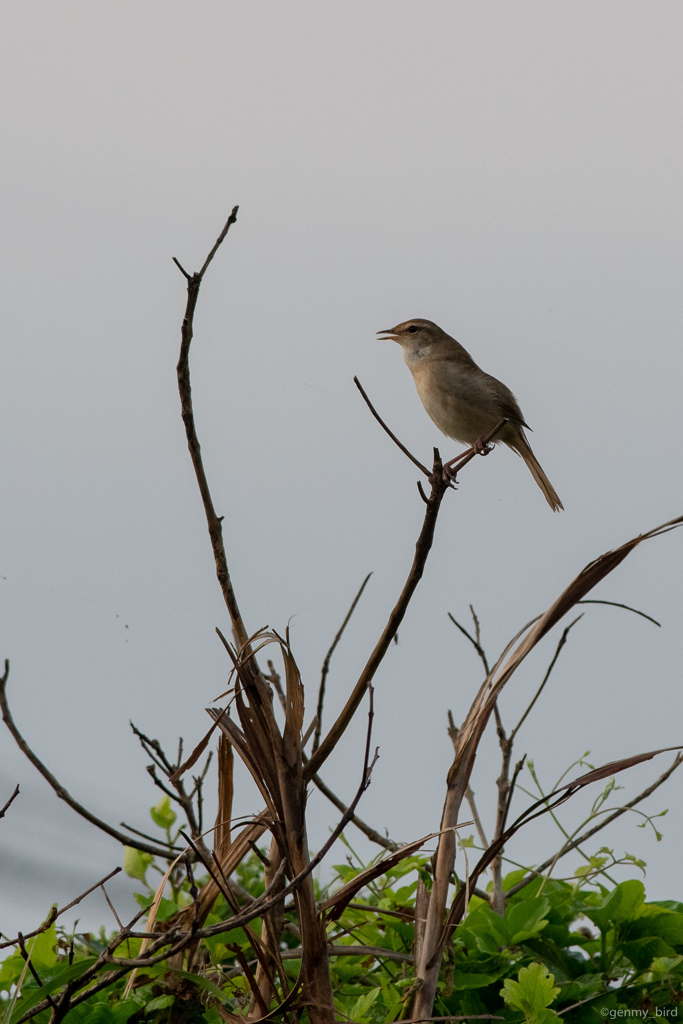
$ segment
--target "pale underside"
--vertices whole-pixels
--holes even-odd
[[[417,390],[427,413],[439,429],[447,436],[469,446],[493,429],[503,416],[511,420],[494,440],[515,446],[524,423],[521,411],[513,395],[506,386],[480,369],[475,364],[465,365],[448,360],[410,357],[406,352],[406,361],[413,375]]]

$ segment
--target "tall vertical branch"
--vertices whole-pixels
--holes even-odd
[[[233,631],[237,645],[241,648],[248,646],[248,635],[243,622],[230,576],[222,533],[222,518],[216,514],[203,464],[193,411],[189,364],[189,355],[193,334],[193,321],[201,285],[204,276],[218,249],[226,237],[230,227],[237,219],[238,205],[232,211],[222,231],[199,272],[189,275],[174,257],[174,261],[187,280],[187,303],[181,330],[181,344],[177,373],[182,415],[190,454],[204,508],[215,561],[217,578],[230,616]]]

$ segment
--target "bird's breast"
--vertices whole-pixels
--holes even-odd
[[[495,427],[501,416],[495,400],[479,378],[480,371],[472,373],[468,366],[462,366],[449,361],[405,359],[413,375],[419,396],[427,413],[438,428],[446,435],[462,443],[469,445]]]

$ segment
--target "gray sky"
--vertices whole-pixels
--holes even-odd
[[[375,331],[416,316],[435,320],[518,395],[539,459],[567,509],[553,516],[523,463],[506,449],[470,466],[445,504],[431,561],[399,637],[376,680],[376,739],[382,753],[360,813],[404,841],[438,828],[450,752],[445,711],[461,721],[481,676],[476,658],[446,617],[478,609],[488,652],[494,656],[523,622],[546,608],[586,561],[683,511],[680,465],[682,266],[681,5],[671,2],[366,2],[52,2],[3,3],[0,18],[3,399],[2,404],[2,649],[11,662],[10,702],[25,737],[75,796],[112,821],[149,829],[147,808],[157,800],[128,720],[173,749],[181,732],[189,745],[207,728],[206,705],[225,688],[228,666],[213,627],[226,624],[179,414],[175,375],[185,285],[170,256],[198,269],[234,203],[240,217],[206,278],[197,315],[192,367],[197,424],[247,628],[290,626],[312,711],[321,661],[363,576],[375,573],[331,670],[327,723],[350,690],[404,581],[422,514],[415,471],[375,425],[351,382],[356,372],[391,425],[424,462],[438,443],[445,458],[456,452],[426,417],[397,345],[375,341]],[[593,764],[681,741],[682,536],[674,533],[640,548],[593,596],[635,605],[662,621],[662,629],[614,608],[591,608],[574,633],[546,694],[518,738],[548,784],[589,748]],[[23,793],[1,825],[3,931],[33,928],[55,898],[64,903],[120,862],[120,849],[62,806],[4,732],[0,741],[0,804],[19,780]],[[632,819],[597,841],[645,858],[651,898],[682,898],[678,868],[682,775],[656,795],[652,811],[671,806],[660,845]],[[329,784],[349,800],[359,781],[365,720],[362,715],[324,771]],[[517,676],[502,701],[504,721],[513,724],[538,683],[556,642],[550,637]],[[473,782],[490,830],[498,759],[493,738],[484,746]],[[553,850],[554,833],[539,826],[507,851],[516,859],[537,863]],[[319,844],[338,815],[316,794],[311,798],[312,844]],[[620,779],[630,796],[667,766],[663,758]],[[106,922],[104,907],[92,901],[79,911],[83,923]],[[243,779],[236,809],[258,810],[258,798]],[[129,909],[123,883],[113,888],[123,913]]]

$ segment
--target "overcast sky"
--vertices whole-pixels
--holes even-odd
[[[678,2],[503,0],[236,2],[9,0],[0,9],[2,342],[1,657],[11,659],[9,701],[27,740],[75,797],[111,821],[150,830],[147,808],[158,801],[128,719],[173,750],[181,733],[190,746],[208,726],[205,708],[225,687],[229,666],[213,629],[227,623],[180,419],[175,372],[186,289],[170,257],[198,270],[234,203],[241,214],[203,283],[191,368],[198,429],[246,626],[290,627],[312,714],[321,661],[363,577],[375,573],[330,671],[327,724],[346,698],[403,584],[423,512],[413,468],[374,423],[351,381],[357,373],[388,422],[421,460],[458,451],[427,419],[398,347],[374,333],[413,316],[432,319],[463,343],[481,366],[510,385],[534,431],[531,444],[567,510],[554,516],[521,460],[506,449],[471,464],[445,503],[431,560],[403,627],[376,680],[376,740],[382,753],[360,813],[401,841],[438,829],[450,750],[445,713],[461,722],[481,677],[478,660],[446,615],[465,621],[472,601],[491,657],[594,556],[683,512],[680,457],[683,175],[681,53],[683,10]],[[589,607],[518,741],[548,785],[588,749],[593,764],[681,742],[682,532],[641,546],[592,596],[642,607],[662,628],[615,608]],[[22,794],[0,826],[0,931],[34,928],[55,899],[65,903],[121,861],[121,847],[83,822],[55,796],[4,731],[0,736],[0,805],[19,781]],[[654,796],[650,810],[669,808],[660,845],[635,817],[595,840],[646,859],[650,898],[682,898],[679,863],[683,774]],[[323,773],[342,798],[351,799],[359,781],[365,723],[363,711]],[[511,726],[538,684],[557,638],[551,635],[517,675],[502,700],[503,720]],[[483,747],[473,782],[490,832],[498,761],[494,736]],[[539,863],[560,839],[541,825],[507,850],[515,860]],[[339,814],[316,793],[311,799],[311,843],[318,846]],[[667,766],[667,755],[620,779],[630,797]],[[105,906],[92,899],[78,910],[82,923],[109,923]],[[236,810],[258,811],[260,800],[241,775]],[[124,882],[112,888],[123,915],[131,906]]]

